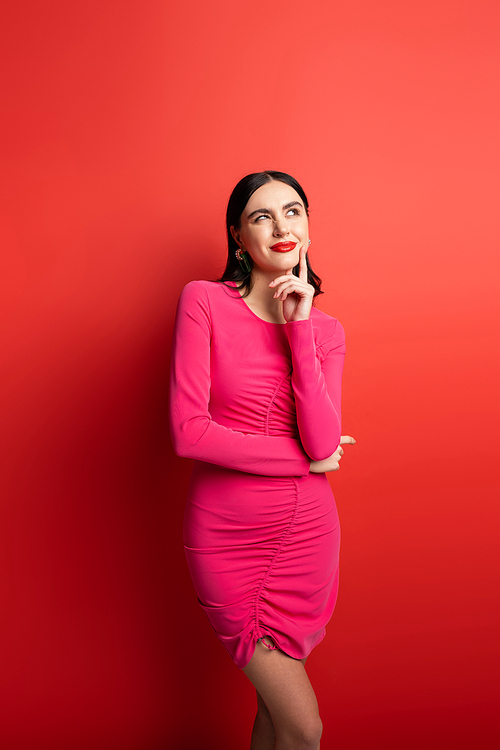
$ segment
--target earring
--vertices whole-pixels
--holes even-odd
[[[235,255],[238,261],[239,261],[240,267],[243,272],[248,274],[251,273],[251,268],[247,256],[247,254],[242,251],[240,247],[235,251]]]
[[[309,238],[308,243],[309,247],[311,245],[311,241]]]

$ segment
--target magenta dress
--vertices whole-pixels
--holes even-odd
[[[193,281],[184,288],[179,301],[173,343],[170,420],[174,449],[179,455],[195,459],[184,519],[184,543],[188,565],[199,600],[214,630],[240,669],[249,663],[257,641],[267,636],[273,645],[295,659],[304,659],[322,639],[337,598],[340,531],[336,506],[326,475],[309,473],[310,460],[322,460],[333,454],[339,444],[341,380],[345,349],[344,331],[337,320],[313,308],[309,320],[281,324],[268,323],[254,314],[236,289],[216,282]]]

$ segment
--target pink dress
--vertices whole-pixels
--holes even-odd
[[[340,440],[340,394],[345,345],[344,332],[339,322],[313,307],[309,320],[279,325],[264,321],[253,313],[237,290],[216,282],[194,281],[185,286],[179,301],[173,343],[170,400],[171,433],[176,454],[195,459],[184,519],[184,543],[188,565],[199,600],[215,631],[239,668],[248,665],[257,641],[267,635],[275,646],[296,660],[306,657],[325,635],[325,626],[332,614],[337,596],[340,531],[336,506],[326,475],[309,473],[310,460],[322,460],[335,452]]]

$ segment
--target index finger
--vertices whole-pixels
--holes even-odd
[[[357,442],[356,441],[353,437],[349,436],[341,436],[339,445],[340,444],[354,444]]]
[[[299,278],[306,283],[308,282],[308,277],[306,257],[307,250],[304,246],[300,251],[299,260]]]

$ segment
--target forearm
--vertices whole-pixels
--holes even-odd
[[[292,357],[292,379],[300,438],[305,451],[314,461],[320,461],[331,456],[339,444],[341,432],[340,405],[340,394],[343,359],[343,348],[342,344],[332,351],[322,369],[322,364],[317,356],[311,319],[287,324],[287,331]]]
[[[174,408],[172,412],[171,431],[174,449],[178,455],[216,464],[230,469],[267,476],[302,476],[309,473],[310,459],[305,453],[299,440],[291,438],[242,433],[225,427],[208,418],[200,417],[179,420]]]

